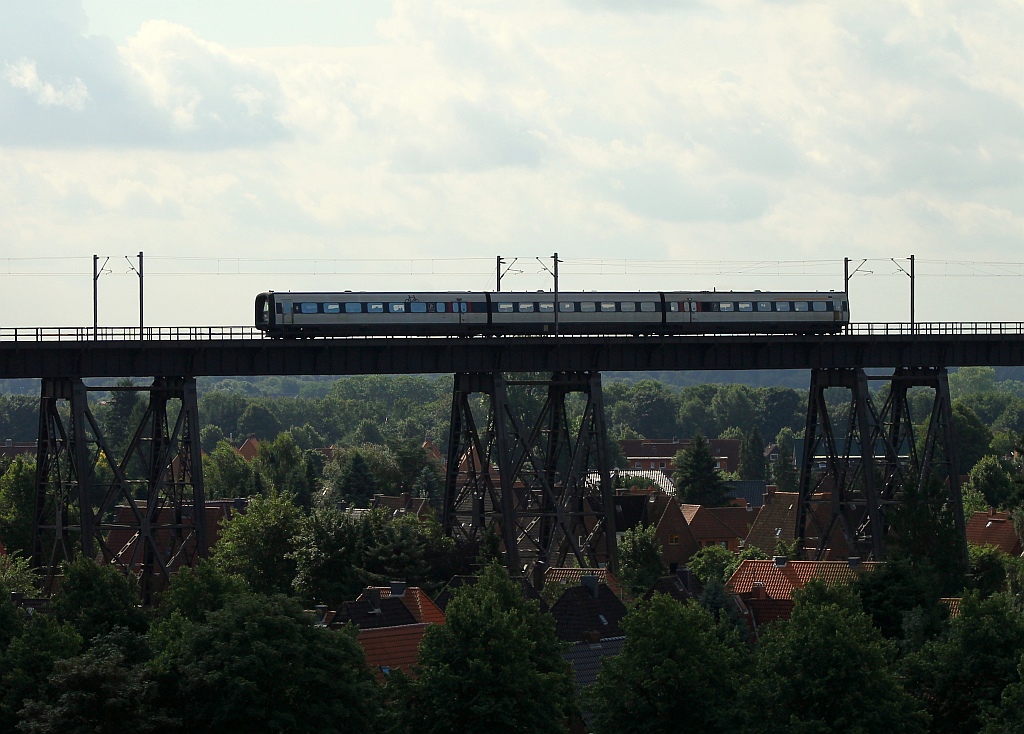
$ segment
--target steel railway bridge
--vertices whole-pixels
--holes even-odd
[[[919,324],[855,324],[836,335],[734,335],[663,337],[598,336],[268,339],[252,327],[115,328],[0,328],[0,379],[33,378],[41,380],[37,461],[37,506],[32,562],[47,571],[48,584],[60,562],[79,551],[140,575],[146,593],[163,585],[172,572],[206,553],[206,524],[195,378],[201,376],[420,374],[455,374],[442,521],[449,534],[473,540],[490,528],[501,537],[511,571],[533,573],[571,558],[581,566],[616,565],[614,495],[610,479],[600,375],[606,371],[739,370],[798,369],[811,371],[796,534],[807,557],[824,557],[840,535],[852,556],[884,558],[890,514],[910,482],[919,488],[938,477],[962,535],[964,525],[946,371],[951,366],[1024,366],[1024,323],[927,323]],[[89,392],[133,389],[149,396],[145,414],[131,430],[128,448],[116,456],[89,408]],[[520,415],[508,395],[522,385],[547,392],[538,415]],[[910,414],[909,390],[930,390],[931,409],[923,424]],[[882,406],[873,403],[868,381],[888,381],[890,388]],[[111,381],[124,377],[151,379],[149,384],[121,388]],[[824,397],[829,390],[845,391],[842,411]],[[101,478],[100,463],[110,468]]]

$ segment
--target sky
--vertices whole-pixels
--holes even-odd
[[[917,321],[1024,321],[1024,5],[1014,2],[801,2],[797,0],[76,0],[0,0],[0,327],[90,325],[93,318],[93,255],[104,266],[95,282],[100,325],[138,324],[137,254],[143,252],[146,325],[238,325],[252,323],[254,294],[266,290],[493,290],[497,255],[506,258],[505,290],[550,288],[551,254],[560,255],[560,290],[841,290],[848,257],[854,321],[907,321],[910,301],[909,257],[914,254]]]

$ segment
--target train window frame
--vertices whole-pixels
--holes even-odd
[[[629,312],[631,313],[636,311],[636,302],[622,302],[619,306],[621,312]]]
[[[530,302],[520,302],[518,305],[518,311],[521,313],[534,313],[534,303]]]
[[[323,313],[328,314],[337,314],[341,313],[341,303],[323,303]]]
[[[827,302],[823,301],[812,301],[812,310],[815,312],[824,312],[828,310],[827,306]]]
[[[718,310],[721,312],[734,312],[734,302],[719,302],[719,306]]]
[[[380,302],[367,303],[367,313],[384,313],[384,304]]]
[[[768,312],[772,311],[772,302],[764,301],[760,301],[756,303],[757,307],[757,312]]]
[[[594,302],[580,302],[580,311],[586,313],[597,313],[597,304]]]
[[[543,313],[554,313],[554,304],[551,302],[539,302],[538,305],[538,312]]]
[[[654,302],[640,302],[640,311],[646,313],[651,313],[656,312],[656,308],[657,304]]]
[[[447,305],[446,302],[436,302],[435,307],[436,305],[436,313],[445,313],[447,309]]]
[[[348,314],[363,313],[363,304],[356,302],[348,302],[344,304],[344,312]]]
[[[612,313],[617,311],[616,302],[600,302],[600,311],[603,313]]]
[[[559,312],[567,313],[576,312],[576,304],[573,302],[561,301],[563,302],[559,302]]]
[[[514,313],[514,304],[510,302],[505,302],[496,304],[497,306],[496,313]]]
[[[737,311],[746,313],[754,311],[753,302],[738,302],[737,305],[738,306]]]
[[[671,312],[679,312],[680,308],[678,302],[668,302],[668,310]]]
[[[781,312],[787,312],[791,311],[791,307],[790,302],[783,301],[781,302],[776,302],[775,307],[776,305],[776,311]]]
[[[796,312],[809,312],[808,302],[804,301],[795,301],[793,304],[793,310]]]
[[[414,301],[409,303],[409,312],[414,313],[427,313],[427,304],[423,302]]]
[[[393,314],[396,313],[406,313],[405,303],[403,302],[398,303],[394,302],[388,304],[388,312]]]
[[[300,314],[309,315],[320,313],[319,304],[314,302],[300,302],[298,305]]]

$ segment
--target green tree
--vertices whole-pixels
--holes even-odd
[[[238,430],[244,435],[253,435],[262,440],[270,440],[281,432],[282,426],[280,419],[267,405],[261,402],[254,402],[247,405],[238,420]]]
[[[223,608],[229,598],[248,592],[248,586],[242,577],[223,572],[212,560],[202,559],[195,568],[183,568],[172,576],[170,587],[160,596],[156,614],[162,619],[177,615],[191,622],[205,622],[209,613]]]
[[[711,507],[724,506],[727,502],[727,490],[716,467],[716,462],[708,441],[698,433],[693,439],[692,445],[684,451],[677,453],[674,459],[675,471],[673,475],[677,493],[685,503],[704,505]]]
[[[972,592],[965,595],[961,601],[959,615],[951,620],[948,633],[929,642],[918,652],[906,658],[903,667],[908,689],[915,691],[931,713],[933,720],[932,731],[938,734],[963,734],[980,731],[982,711],[998,704],[1004,688],[1018,680],[1017,667],[1024,649],[1024,619],[1008,595],[999,593],[985,599]]]
[[[959,368],[948,376],[950,393],[953,398],[957,398],[967,395],[974,395],[986,393],[995,390],[995,384],[996,372],[994,368],[983,366],[968,366]]]
[[[17,551],[13,551],[4,556],[0,556],[0,593],[7,592],[17,592],[32,597],[38,593],[38,581],[39,577],[27,558],[23,556]]]
[[[637,597],[647,592],[664,573],[666,569],[662,559],[662,547],[656,536],[656,528],[652,525],[638,525],[625,531],[618,544],[620,575],[624,584],[633,596]]]
[[[204,487],[208,498],[224,498],[247,497],[261,493],[267,483],[256,466],[247,461],[228,441],[220,441],[213,450],[203,460]]]
[[[970,471],[967,484],[970,489],[979,492],[983,495],[988,506],[996,508],[1004,508],[1014,492],[1014,483],[1010,473],[1002,460],[992,455],[987,455],[978,460]]]
[[[94,638],[107,634],[117,627],[134,632],[144,632],[148,626],[148,616],[140,607],[139,589],[134,577],[106,564],[101,565],[83,556],[78,556],[73,561],[63,563],[60,584],[50,600],[49,609],[55,620],[70,623],[87,644]]]
[[[36,503],[35,470],[35,461],[18,455],[0,478],[0,538],[8,552],[20,550],[26,552],[31,551]]]
[[[791,449],[786,446],[780,446],[778,458],[771,466],[772,480],[776,486],[779,492],[796,492],[798,488],[799,477],[793,463],[793,454]]]
[[[462,587],[448,605],[445,624],[428,627],[421,644],[419,677],[410,683],[403,702],[406,731],[435,733],[451,732],[491,734],[495,732],[519,732],[535,734],[565,732],[574,706],[574,689],[567,664],[562,657],[551,617],[540,613],[537,602],[524,600],[520,588],[509,579],[504,569],[494,563],[484,571],[475,585]]]
[[[956,456],[957,470],[960,475],[969,474],[974,466],[987,452],[993,437],[992,431],[984,424],[976,413],[962,400],[955,400],[952,406],[953,434],[956,438]]]
[[[940,575],[943,595],[957,595],[963,587],[966,570],[966,540],[960,534],[956,527],[953,510],[948,500],[946,490],[937,477],[931,476],[919,487],[916,481],[909,482],[903,489],[902,502],[891,511],[891,546],[914,561],[928,563]]]
[[[296,569],[292,553],[300,521],[301,513],[290,497],[273,494],[268,497],[253,497],[250,501],[246,513],[236,515],[222,525],[219,540],[213,551],[213,560],[222,571],[242,577],[254,592],[268,594],[290,592]]]
[[[731,566],[735,558],[734,554],[726,548],[716,545],[711,545],[700,550],[692,556],[688,562],[688,566],[703,586],[707,585],[712,579],[723,583],[729,579],[725,574],[727,568]]]
[[[247,734],[251,732],[287,732],[291,734],[329,734],[373,730],[379,715],[379,695],[352,628],[336,632],[314,626],[313,619],[295,601],[284,597],[244,593],[227,596],[222,607],[207,614],[205,621],[192,621],[174,613],[155,628],[157,654],[153,664],[168,700],[180,702],[178,716],[183,720],[180,730],[200,734]]]
[[[214,450],[220,442],[226,439],[224,432],[219,426],[208,424],[202,427],[200,433],[200,441],[201,449],[204,453],[208,454]]]
[[[747,655],[735,633],[720,627],[709,613],[696,604],[681,604],[667,596],[656,593],[650,602],[636,605],[621,622],[626,638],[621,654],[605,660],[595,683],[585,694],[594,716],[593,730],[599,734],[686,731],[708,733],[737,731],[738,715],[735,699],[742,682]]]
[[[301,521],[295,539],[292,557],[297,565],[294,583],[295,591],[304,598],[320,603],[334,604],[355,598],[364,586],[364,576],[359,571],[362,561],[362,539],[358,520],[350,515],[331,506],[325,506],[313,510]]]
[[[1013,561],[1006,553],[993,546],[968,544],[970,568],[968,578],[968,588],[977,591],[984,598],[998,592],[1007,590],[1007,565]]]
[[[948,617],[948,607],[942,603],[943,579],[929,560],[911,557],[897,548],[891,550],[885,564],[871,572],[860,574],[852,585],[861,598],[864,609],[871,617],[874,624],[887,639],[901,642],[904,653],[918,649],[927,641],[942,632]]]
[[[340,500],[349,502],[358,507],[367,507],[377,490],[377,481],[360,451],[353,451],[336,475],[325,476],[328,486],[328,496]]]
[[[766,470],[764,454],[765,444],[758,429],[754,426],[748,433],[744,434],[740,445],[739,468],[740,478],[746,480],[764,480],[766,476]]]
[[[13,636],[0,658],[0,731],[13,732],[20,719],[19,712],[29,698],[52,698],[56,693],[54,685],[48,680],[56,661],[74,656],[81,648],[82,638],[71,625],[46,614],[36,614],[26,620],[17,635]]]
[[[989,708],[980,715],[983,725],[980,731],[984,734],[1024,734],[1024,720],[1021,716],[1021,712],[1024,708],[1024,658],[1022,658],[1017,668],[1017,680],[1007,685],[1001,694],[999,706]]]
[[[789,621],[779,621],[768,626],[756,652],[752,675],[740,698],[747,720],[745,730],[759,734],[822,733],[842,731],[852,734],[874,734],[878,732],[926,732],[928,720],[912,696],[907,693],[890,663],[893,651],[861,609],[856,595],[846,586],[827,587],[821,582],[811,582],[803,591],[794,593],[796,603]]]
[[[145,409],[141,392],[130,389],[120,389],[111,391],[103,405],[98,408],[97,418],[109,449],[113,452],[111,459],[115,463],[122,459]],[[134,388],[136,383],[130,378],[120,378],[115,385],[119,388]]]

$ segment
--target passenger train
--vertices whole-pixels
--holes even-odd
[[[628,334],[635,335],[676,335],[716,333],[814,333],[837,332],[850,322],[847,294],[839,292],[579,292],[420,292],[416,293],[326,292],[269,292],[258,294],[255,303],[255,327],[274,337],[357,336],[411,335],[416,336],[474,336],[567,334],[582,335]]]

